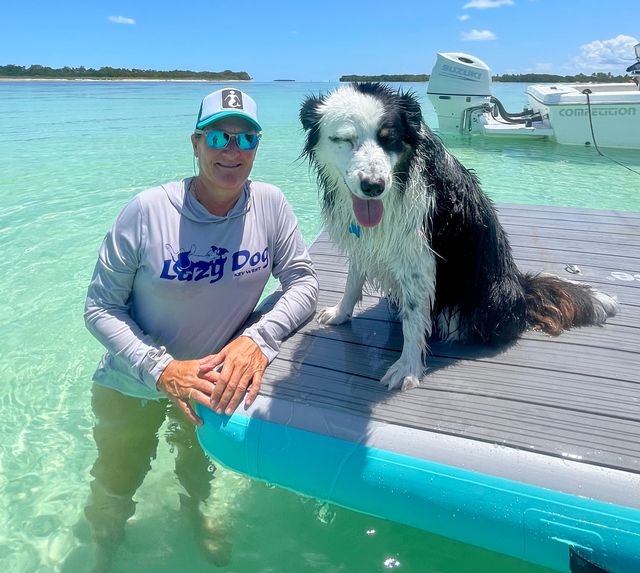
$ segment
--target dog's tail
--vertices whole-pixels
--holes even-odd
[[[598,291],[589,285],[566,280],[553,275],[525,273],[521,278],[521,282],[525,295],[527,310],[527,320],[529,327],[556,336],[565,330],[575,326],[598,325],[603,324],[607,318],[616,315],[618,308],[617,298]]]

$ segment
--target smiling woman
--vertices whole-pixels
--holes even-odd
[[[197,130],[192,136],[194,153],[199,165],[199,175],[194,179],[193,192],[196,198],[211,214],[225,216],[240,196],[242,188],[252,169],[259,140],[259,136],[254,125],[239,117],[228,117],[215,122],[216,129]]]
[[[181,497],[201,536],[201,545],[216,564],[224,560],[221,539],[211,540],[212,528],[200,514],[200,506],[209,496],[211,474],[204,454],[197,444],[193,425],[203,423],[192,407],[197,403],[220,414],[231,414],[244,398],[247,408],[259,393],[263,372],[279,351],[281,342],[315,310],[318,284],[294,214],[278,187],[249,180],[257,150],[261,128],[254,100],[239,90],[227,88],[204,97],[191,141],[199,168],[199,175],[143,191],[125,206],[102,245],[86,300],[85,319],[88,328],[108,350],[95,374],[92,404],[96,420],[94,435],[99,455],[93,467],[92,494],[85,511],[104,562],[111,559],[124,534],[124,526],[136,509],[132,497],[149,470],[158,444],[157,430],[168,415],[176,429],[171,438],[178,451],[176,474],[188,495]],[[237,334],[257,303],[271,274],[280,280],[283,292],[281,302],[256,323]]]

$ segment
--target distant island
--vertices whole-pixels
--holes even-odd
[[[536,73],[526,74],[506,74],[493,76],[493,81],[500,82],[544,83],[585,83],[589,82],[598,83],[625,83],[630,81],[630,76],[626,75],[622,75],[614,76],[610,73],[598,72],[590,75],[580,74],[569,76]]]
[[[224,81],[248,81],[252,79],[247,72],[236,72],[228,70],[220,72],[197,72],[189,70],[174,70],[168,71],[102,67],[97,69],[81,67],[75,68],[70,67],[54,68],[38,65],[32,65],[28,67],[13,65],[0,66],[0,78],[7,79],[83,79],[102,80],[119,79],[177,80]]]
[[[413,74],[391,75],[386,74],[382,75],[344,75],[339,78],[339,82],[425,82],[429,80],[429,75],[425,74]]]
[[[562,75],[532,73],[524,74],[505,74],[492,76],[492,80],[496,82],[544,83],[585,83],[589,82],[598,83],[625,83],[630,81],[630,76],[626,75],[622,75],[614,76],[610,73],[599,72],[588,75],[582,74],[562,76]],[[404,75],[344,75],[339,78],[340,82],[428,82],[430,77],[428,74],[406,74]]]
[[[41,79],[88,80],[163,80],[218,81],[252,81],[251,77],[247,72],[226,70],[220,72],[181,70],[151,70],[104,67],[98,69],[81,67],[52,68],[40,65],[20,66],[8,64],[0,67],[0,79]],[[631,81],[628,75],[614,76],[610,73],[598,72],[590,75],[580,74],[568,76],[534,73],[493,75],[492,80],[496,82],[545,83],[584,83],[588,82],[603,83],[623,83]],[[430,78],[429,74],[402,74],[358,75],[352,74],[339,77],[339,82],[427,82]],[[283,78],[273,80],[277,82],[294,82],[294,79]]]

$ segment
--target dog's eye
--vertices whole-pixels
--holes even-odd
[[[347,144],[353,147],[354,145],[353,139],[335,136],[330,136],[329,139],[332,143],[341,144]]]
[[[402,151],[402,144],[401,137],[398,131],[392,128],[382,128],[378,133],[378,141],[381,146],[386,149],[392,151]]]
[[[390,142],[394,141],[398,139],[398,135],[395,129],[388,128],[382,128],[378,133],[378,137],[381,142]]]

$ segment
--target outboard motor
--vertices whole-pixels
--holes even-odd
[[[491,70],[482,60],[471,55],[459,52],[437,53],[437,59],[432,71],[428,85],[427,93],[436,112],[439,124],[439,131],[443,133],[459,133],[465,130],[466,119],[471,111],[480,108],[488,110],[491,108]]]
[[[634,48],[637,61],[626,69],[626,72],[630,73],[631,77],[634,82],[640,90],[640,43],[636,45],[635,44]]]
[[[519,113],[508,113],[498,99],[491,95],[491,69],[480,59],[465,53],[452,52],[437,54],[437,60],[429,80],[427,92],[438,118],[440,133],[466,133],[478,130],[493,117],[501,123],[529,127],[535,122],[542,122],[542,116],[528,108]]]

